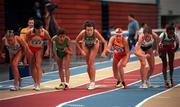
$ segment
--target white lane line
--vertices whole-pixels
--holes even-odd
[[[146,102],[152,98],[153,98],[159,95],[167,92],[175,88],[176,87],[180,86],[180,84],[176,85],[175,87],[167,89],[167,90],[160,92],[156,94],[145,99],[141,102],[134,107],[140,107]],[[175,69],[179,69],[180,67],[175,67],[177,68],[173,68]]]
[[[88,65],[83,65],[79,66],[70,68],[70,70],[73,70],[74,69],[86,67]],[[100,62],[96,62],[95,65],[104,64],[102,63],[107,63],[111,62],[111,60],[107,60],[107,61]],[[58,73],[58,70],[54,70],[56,71],[48,72],[47,72],[42,75],[46,75],[54,73]],[[0,83],[9,82],[10,81],[14,81],[12,80],[4,80],[6,81],[1,81]],[[27,78],[31,78],[31,76],[27,76],[29,77],[22,77],[23,79]],[[137,57],[133,54],[131,54],[130,57]]]
[[[73,100],[66,102],[60,104],[55,107],[61,107],[69,103],[70,103],[81,100],[87,98],[94,96],[103,94],[111,92],[118,90],[120,89],[118,88],[115,89],[107,91],[94,94],[86,96]],[[141,82],[141,80],[128,84],[128,86],[130,86],[137,83]],[[159,73],[150,77],[151,78],[161,75],[163,73]],[[179,69],[180,67],[175,67],[177,68],[173,68],[175,69]],[[141,106],[137,106],[135,107],[139,107]],[[164,92],[163,90],[164,93],[168,91],[166,91]],[[148,97],[147,100],[149,100]],[[162,93],[161,91],[160,93]],[[154,94],[153,96],[155,96]],[[151,98],[150,96],[149,98]],[[172,88],[171,87],[171,89],[172,89]],[[169,88],[169,90],[170,90],[170,89]],[[159,95],[159,94],[158,93],[158,95]],[[142,104],[143,104],[143,103],[142,102]]]
[[[134,107],[141,107],[144,103],[153,98],[159,95],[167,92],[172,90],[177,87],[180,86],[180,84],[178,84],[174,87],[173,87],[161,92],[154,95],[145,99]],[[166,98],[167,98],[167,97],[166,96]]]
[[[48,90],[50,91],[41,92],[37,92],[35,91],[31,93],[20,95],[6,98],[0,98],[0,100],[6,100],[15,98],[19,98],[20,97],[32,95],[45,93],[50,92],[59,91],[57,90]],[[71,76],[70,78],[78,76],[87,74],[87,72],[86,72],[84,73],[83,73]],[[60,79],[56,79],[56,80],[49,81],[41,83],[41,85],[51,82],[59,80]],[[98,71],[103,71],[112,67],[108,67],[106,68],[99,69],[96,71],[100,72]],[[106,76],[106,77],[99,79],[95,80],[97,81],[112,77],[113,76]],[[21,89],[30,88],[28,87],[33,87],[33,85],[29,85],[29,86],[24,87]],[[89,83],[82,83],[84,84],[80,84],[76,86],[77,87],[87,84]],[[131,70],[127,72],[124,73],[126,73],[134,71],[138,69],[139,68],[132,70]],[[71,87],[74,88],[75,88],[75,87]]]
[[[77,69],[82,68],[88,66],[86,65],[83,65],[79,66],[70,68],[70,70],[76,69],[79,68]],[[55,70],[55,71],[43,73],[43,75],[53,74],[54,73],[58,73],[58,70]],[[99,64],[111,62],[112,61],[106,61],[102,62],[98,62],[94,64],[97,65]],[[14,80],[4,80],[6,81],[1,81],[0,83],[10,82],[11,81],[12,82]],[[28,77],[22,77],[22,79],[29,78],[31,78],[31,76],[26,76]]]
[[[115,88],[115,89],[107,91],[94,94],[86,96],[79,98],[77,98],[77,99],[66,102],[60,104],[55,107],[61,107],[69,103],[70,103],[84,99],[90,97],[103,94],[115,91],[121,89],[119,88]],[[135,84],[141,81],[136,81],[136,82],[128,84],[128,86]]]
[[[10,99],[17,98],[25,96],[33,95],[37,94],[35,95],[49,92],[53,92],[58,91],[60,90],[48,90],[50,91],[41,92],[37,91],[39,92],[35,91],[31,93],[20,95],[6,98],[0,98],[0,102],[2,100],[6,100]],[[56,79],[56,80],[49,81],[41,83],[41,85],[51,82],[59,80],[60,79]],[[106,77],[99,79],[95,80],[97,81],[102,80],[113,76],[106,76]],[[97,70],[98,71],[103,71],[110,68],[111,67],[106,67],[108,68],[105,68]],[[87,73],[82,73],[80,74],[71,76],[71,78],[74,77],[81,75],[83,75]],[[20,89],[23,89],[30,87],[33,87],[33,85],[31,85],[27,86]],[[88,83],[82,83],[84,84],[80,84],[76,86],[77,87],[87,84]],[[75,87],[71,87],[74,88],[75,88]]]

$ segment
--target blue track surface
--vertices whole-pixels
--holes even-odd
[[[137,104],[141,102],[145,99],[156,94],[166,90],[164,87],[164,83],[163,79],[162,74],[156,76],[151,78],[151,83],[156,86],[158,87],[154,88],[142,89],[139,88],[140,82],[132,84],[127,88],[129,89],[117,89],[110,91],[106,93],[103,92],[103,93],[96,95],[91,95],[91,96],[80,100],[65,104],[63,107],[133,107],[137,105]],[[174,72],[174,79],[175,85],[179,84],[180,82],[180,67],[177,67]]]

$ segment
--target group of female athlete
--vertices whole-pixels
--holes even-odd
[[[40,89],[40,84],[42,76],[42,65],[41,67],[43,52],[43,48],[44,40],[47,40],[47,49],[45,52],[45,56],[48,56],[51,52],[58,66],[60,80],[60,84],[54,88],[59,89],[69,89],[70,73],[69,68],[73,52],[70,38],[67,35],[64,29],[59,29],[56,35],[51,38],[48,32],[42,27],[42,23],[31,18],[28,22],[28,27],[20,32],[21,36],[20,37],[14,34],[13,30],[8,30],[2,40],[2,45],[0,49],[0,58],[4,57],[2,53],[3,47],[6,46],[9,51],[10,57],[10,61],[12,69],[14,76],[14,87],[10,88],[11,91],[16,91],[20,89],[20,76],[18,70],[18,64],[21,60],[23,55],[25,57],[24,59],[28,61],[30,68],[31,74],[34,81],[34,90],[39,91]],[[108,53],[113,55],[112,65],[112,69],[115,79],[117,79],[117,84],[116,82],[115,87],[120,88],[127,88],[124,77],[124,72],[123,68],[126,67],[130,57],[130,51],[127,38],[123,36],[122,29],[118,28],[116,30],[115,36],[111,37],[108,43],[105,40],[95,27],[95,22],[89,20],[84,23],[84,27],[82,31],[78,35],[75,40],[76,45],[80,52],[86,59],[87,68],[87,72],[89,77],[89,84],[87,88],[89,90],[95,89],[95,78],[96,70],[94,64],[96,56],[98,52],[100,43],[103,43],[104,47],[101,57],[106,57]],[[139,88],[146,88],[153,87],[149,80],[150,77],[154,71],[155,65],[155,55],[159,55],[162,60],[162,71],[164,76],[165,86],[167,88],[174,86],[173,79],[173,66],[175,53],[178,49],[179,45],[177,35],[175,34],[175,30],[173,26],[168,26],[164,32],[163,31],[159,37],[155,32],[154,33],[150,27],[146,26],[143,31],[138,37],[137,43],[134,48],[134,53],[139,59],[141,65],[140,70],[141,77],[142,83]],[[167,75],[167,54],[168,56],[170,72],[170,83],[168,82]],[[146,63],[146,59],[149,66],[148,72],[145,71]],[[154,50],[154,42],[156,46]]]

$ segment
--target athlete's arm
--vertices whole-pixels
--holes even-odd
[[[179,40],[176,34],[175,38],[176,48],[175,46],[175,51],[177,51],[179,47]]]
[[[57,59],[56,46],[55,39],[56,35],[52,38],[51,42],[52,40],[52,54],[55,60],[56,59]]]
[[[152,32],[152,36],[155,41],[156,45],[156,49],[157,53],[159,49],[158,45],[160,41],[159,37],[158,36],[155,32]]]
[[[68,52],[71,56],[73,54],[72,45],[70,38],[68,38]]]
[[[104,49],[101,56],[103,57],[107,56],[105,55],[106,51],[107,43],[106,41],[99,32],[95,29],[95,33],[97,34],[97,38],[104,44]]]
[[[33,29],[31,29],[26,33],[26,37],[25,40],[27,44],[28,44],[28,43],[30,40],[31,34]]]
[[[145,55],[146,54],[142,51],[141,47],[143,39],[143,35],[145,34],[141,34],[139,37],[139,38],[134,48],[134,54],[139,57],[144,57]]]
[[[82,54],[83,51],[80,45],[80,41],[84,40],[83,39],[83,35],[84,37],[85,30],[82,30],[78,35],[75,40],[75,42],[77,47],[80,51]]]
[[[27,54],[29,48],[28,47],[25,42],[21,37],[17,36],[14,37],[16,37],[18,42],[23,48],[24,53]]]
[[[130,57],[130,51],[128,43],[127,38],[124,38],[123,41],[125,47],[125,51],[126,55],[123,63],[124,63],[125,66],[128,62]]]
[[[115,39],[115,36],[112,36],[110,39],[106,49],[106,53],[111,53],[111,50],[110,50]]]
[[[48,56],[50,54],[48,52],[52,53],[52,49],[51,51],[52,47],[52,43],[51,38],[47,30],[43,29],[45,33],[45,37],[48,41],[47,42],[47,48],[45,54],[45,56]]]

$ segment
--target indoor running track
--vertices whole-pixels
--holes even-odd
[[[139,89],[140,81],[139,69],[137,69],[137,65],[140,63],[136,60],[129,62],[131,64],[127,65],[130,70],[126,70],[125,76],[125,80],[128,85],[128,89],[119,89],[114,87],[116,80],[112,76],[111,66],[110,62],[106,62],[107,64],[102,63],[98,64],[97,69],[98,69],[97,74],[97,88],[94,90],[86,90],[87,85],[88,85],[86,80],[83,84],[83,79],[87,78],[87,75],[85,72],[80,72],[86,68],[86,66],[78,68],[72,69],[70,70],[79,70],[79,73],[76,72],[73,76],[71,82],[73,87],[68,90],[54,90],[54,87],[58,83],[55,77],[53,76],[48,77],[48,79],[43,79],[46,85],[44,85],[42,90],[38,92],[32,90],[32,86],[27,86],[28,82],[24,83],[24,87],[22,90],[15,92],[11,92],[6,89],[1,88],[0,97],[0,107],[57,107],[55,106],[62,107],[135,107],[133,106],[152,107],[157,106],[157,103],[153,103],[154,98],[157,102],[157,98],[161,103],[164,99],[170,101],[166,104],[160,104],[164,107],[169,106],[174,107],[178,107],[179,102],[174,102],[180,98],[180,93],[176,93],[180,90],[178,84],[180,84],[180,64],[179,51],[176,55],[174,77],[176,87],[168,89],[164,89],[164,83],[163,78],[161,72],[161,64],[159,59],[157,57],[156,60],[158,62],[155,67],[155,71],[151,79],[151,83],[156,87],[152,88],[144,89]],[[172,93],[168,95],[161,96],[161,94],[167,93],[172,91]],[[85,77],[79,77],[76,75],[86,75]],[[28,81],[29,78],[24,78],[23,81]],[[81,80],[77,82],[73,81],[77,79],[77,78]],[[52,73],[44,75],[52,75]],[[52,81],[50,77],[54,78]],[[56,81],[55,85],[52,83]],[[3,81],[0,85],[4,84]],[[175,96],[174,101],[172,98]],[[149,104],[149,100],[153,100],[150,102]],[[4,82],[7,84],[8,81]],[[78,84],[74,86],[73,84]],[[57,71],[56,74],[57,76]]]

